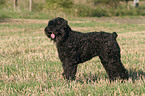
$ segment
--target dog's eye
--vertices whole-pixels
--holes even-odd
[[[56,32],[59,32],[61,30],[57,29],[56,28]]]
[[[63,35],[60,33],[56,34],[59,35]]]
[[[45,32],[46,30],[47,32],[51,30],[49,28],[45,28]]]

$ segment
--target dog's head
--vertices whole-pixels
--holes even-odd
[[[58,43],[59,42],[65,40],[69,33],[70,30],[71,32],[71,28],[68,26],[68,22],[62,18],[58,17],[54,19],[53,19],[48,22],[48,25],[45,29],[45,34],[46,34],[48,38],[50,38],[56,42]]]

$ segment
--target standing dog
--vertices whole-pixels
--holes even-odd
[[[122,80],[127,79],[129,78],[127,70],[124,67],[121,61],[120,50],[119,46],[116,40],[117,36],[116,32],[111,33],[101,32],[97,32],[83,33],[75,31],[72,30],[69,26],[67,21],[62,18],[59,17],[49,21],[48,25],[45,29],[45,34],[46,34],[48,38],[52,39],[56,44],[60,60],[61,60],[63,69],[63,75],[65,79],[71,80],[75,79],[76,71],[77,71],[77,67],[79,63],[82,63],[93,58],[93,57],[97,56],[101,59],[101,63],[102,63],[106,71],[109,76],[110,80],[114,80],[117,78],[124,79]]]

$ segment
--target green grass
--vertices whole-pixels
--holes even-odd
[[[119,44],[121,48],[122,61],[125,67],[129,70],[130,79],[122,84],[120,80],[110,83],[107,75],[97,56],[91,60],[79,65],[77,73],[77,77],[75,81],[68,82],[61,77],[62,69],[60,60],[59,60],[57,51],[54,43],[46,37],[43,31],[48,22],[47,20],[17,19],[10,19],[0,20],[0,81],[0,95],[12,96],[19,95],[33,95],[38,96],[36,95],[57,96],[79,96],[77,95],[86,96],[112,96],[116,95],[125,96],[125,95],[130,96],[138,95],[139,96],[144,96],[145,94],[145,48],[145,17],[138,17],[134,18],[130,17],[126,18],[121,18],[77,18],[69,20],[69,24],[72,28],[74,30],[86,32],[95,31],[99,31],[103,30],[104,31],[111,32],[116,31],[119,35],[117,39]]]
[[[47,18],[45,19],[53,17],[54,15],[52,12],[51,15],[49,15],[50,11],[49,13],[45,12],[46,13],[42,12],[30,12],[27,10],[20,10],[19,8],[19,11],[15,11],[15,13],[13,8],[10,9],[6,8],[2,8],[0,9],[1,15],[0,13],[0,18],[20,18],[31,19],[29,18],[34,19],[38,19],[39,18],[40,19]]]

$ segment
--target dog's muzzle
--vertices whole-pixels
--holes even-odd
[[[53,39],[55,39],[56,35],[55,37],[55,34],[54,34],[46,27],[44,31],[45,31],[45,34]]]

